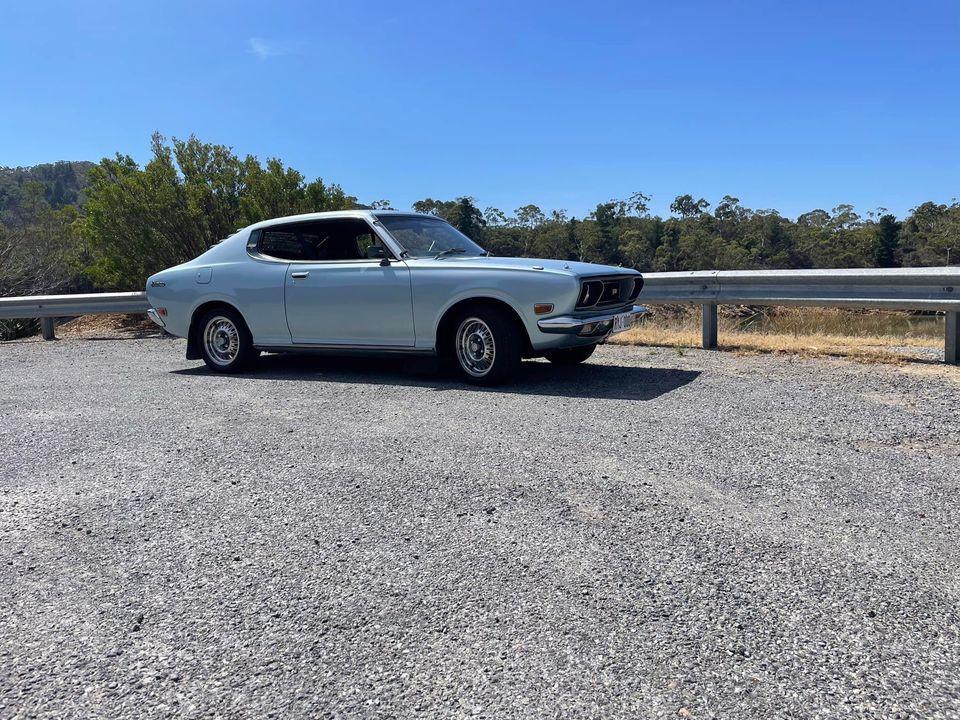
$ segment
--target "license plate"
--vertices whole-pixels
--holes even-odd
[[[632,328],[634,324],[634,318],[633,314],[628,312],[629,313],[622,313],[614,316],[611,334],[614,334],[628,330]]]

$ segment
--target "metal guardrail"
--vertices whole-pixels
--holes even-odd
[[[145,313],[149,307],[145,292],[126,292],[122,293],[105,293],[16,297],[0,298],[0,319],[40,318],[44,340],[55,340],[54,319],[58,317],[72,317],[81,315],[114,313],[125,314],[134,314]]]
[[[717,306],[723,304],[847,307],[939,311],[946,313],[945,362],[960,365],[960,266],[926,268],[739,271],[711,271],[644,273],[645,284],[639,299],[645,303],[699,303],[703,310],[702,335],[703,348],[717,348]]]
[[[960,365],[960,267],[937,267],[933,268],[749,271],[708,271],[653,273],[644,273],[645,284],[639,299],[645,303],[698,303],[703,307],[702,347],[709,349],[717,348],[717,305],[725,304],[849,307],[939,311],[946,313],[945,362]],[[21,318],[42,318],[44,339],[54,339],[54,318],[103,313],[145,313],[149,306],[144,292],[0,298],[0,319]]]

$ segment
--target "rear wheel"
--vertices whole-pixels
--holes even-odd
[[[596,344],[589,345],[550,351],[545,353],[545,357],[552,363],[562,365],[570,365],[582,363],[588,359],[594,352],[596,348]]]
[[[199,343],[203,359],[208,368],[217,372],[230,373],[241,372],[250,368],[259,355],[259,351],[253,347],[251,334],[239,313],[229,308],[217,308],[205,314],[198,327]]]
[[[452,356],[462,377],[472,384],[490,386],[513,382],[518,372],[522,361],[523,339],[517,321],[504,310],[490,305],[464,309],[458,316],[454,324]]]

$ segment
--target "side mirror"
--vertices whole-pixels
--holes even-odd
[[[366,252],[366,257],[369,259],[380,259],[380,266],[386,267],[390,267],[390,260],[386,255],[384,249],[381,245],[375,243],[367,247]]]

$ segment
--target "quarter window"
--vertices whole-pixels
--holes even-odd
[[[367,259],[370,245],[382,244],[368,224],[360,219],[348,218],[346,219],[326,220],[271,226],[262,231],[258,249],[261,254],[284,260],[301,261],[330,261]]]

